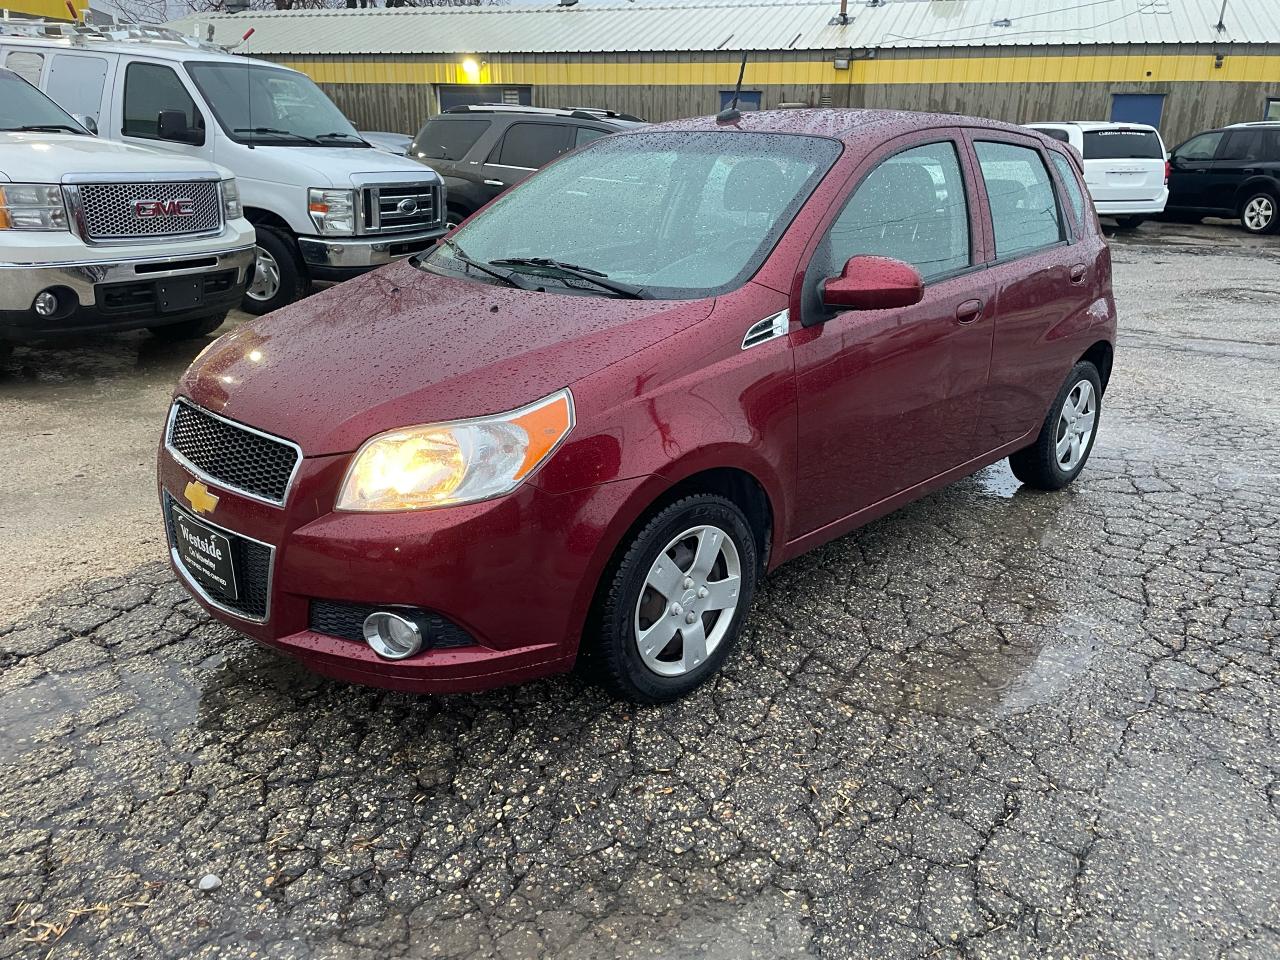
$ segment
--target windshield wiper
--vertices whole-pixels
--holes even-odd
[[[441,243],[452,251],[454,257],[466,266],[473,268],[504,282],[508,285],[520,289],[528,289],[525,285],[515,279],[512,272],[492,269],[489,265],[475,260],[468,256],[452,238],[444,238]]]
[[[320,141],[314,138],[291,131],[277,128],[259,126],[250,128],[233,128],[232,132],[239,133],[248,133],[256,135],[269,136],[283,136],[292,137],[302,141],[318,145]]]
[[[362,143],[368,143],[363,138],[355,134],[343,132],[329,132],[315,135],[315,139],[319,140],[328,139],[335,139],[340,138],[357,140]]]
[[[625,298],[636,299],[646,299],[650,297],[642,287],[617,281],[609,280],[607,274],[594,269],[543,257],[518,257],[516,258],[499,258],[490,262],[495,265],[522,266],[531,266],[547,269],[565,276],[588,282]]]
[[[67,124],[55,123],[48,124],[29,124],[2,128],[8,132],[36,132],[67,131],[78,134],[84,134],[86,131],[81,128]]]

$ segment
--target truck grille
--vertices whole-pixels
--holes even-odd
[[[277,505],[283,504],[289,484],[300,458],[300,452],[296,446],[286,441],[271,437],[216,416],[182,401],[176,401],[171,414],[166,443],[170,451],[183,459],[198,472],[220,485]]]
[[[365,187],[363,196],[365,233],[391,233],[430,227],[441,223],[440,208],[440,187],[431,185],[408,184]]]
[[[222,228],[222,210],[218,184],[214,180],[170,183],[115,183],[83,184],[76,187],[82,229],[88,240],[102,241],[152,237],[164,237],[214,233]]]

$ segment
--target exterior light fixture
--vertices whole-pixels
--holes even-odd
[[[482,63],[473,57],[468,57],[462,60],[461,67],[462,71],[466,78],[470,82],[475,82],[479,80]]]

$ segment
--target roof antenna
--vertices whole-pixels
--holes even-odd
[[[728,123],[740,119],[742,113],[738,108],[739,98],[749,52],[744,50],[741,61],[739,74],[730,106],[716,114],[715,119],[718,123]]]

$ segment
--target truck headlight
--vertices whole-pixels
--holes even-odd
[[[0,185],[0,230],[49,231],[63,231],[68,229],[68,219],[61,189],[58,185],[44,184],[23,184],[12,183]]]
[[[242,217],[243,213],[237,182],[233,179],[220,180],[219,187],[223,210],[224,220],[228,221]]]
[[[308,193],[308,206],[311,219],[320,233],[330,235],[349,235],[354,233],[355,221],[354,191],[350,190],[319,188],[309,188]]]
[[[414,510],[473,502],[492,498],[510,492],[552,455],[574,425],[573,399],[568,388],[517,410],[495,416],[405,428],[376,436],[361,446],[345,476],[336,505],[337,510],[372,512]]]

